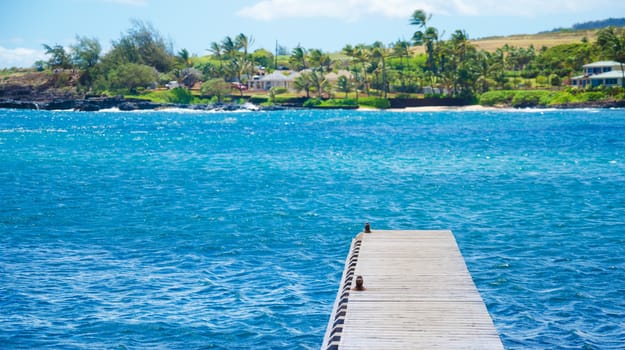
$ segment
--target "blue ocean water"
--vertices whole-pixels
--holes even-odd
[[[294,111],[245,113],[133,112],[60,112],[0,110],[0,348],[204,348],[319,349],[351,239],[368,220],[375,229],[451,229],[507,349],[625,349],[625,110],[508,111],[408,113],[343,111]]]

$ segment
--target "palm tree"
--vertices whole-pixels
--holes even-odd
[[[297,71],[302,70],[306,68],[307,68],[307,64],[306,59],[307,54],[306,49],[302,48],[299,44],[297,47],[293,49],[290,57],[289,60]]]
[[[313,86],[313,83],[308,72],[304,72],[295,78],[294,83],[294,87],[296,91],[305,91],[306,93],[306,97],[310,99],[310,91]]]
[[[467,52],[470,46],[468,35],[465,31],[461,30],[456,30],[452,35],[450,39],[453,45],[456,52],[461,60],[463,60],[466,58]]]
[[[353,58],[355,55],[355,48],[353,47],[349,44],[347,44],[342,50],[343,53],[347,56]]]
[[[242,33],[240,33],[235,39],[235,46],[241,49],[243,49],[243,53],[246,57],[250,48],[254,43],[254,38],[251,36],[248,37]]]
[[[491,74],[493,75],[493,79],[499,84],[502,90],[505,86],[506,79],[505,76],[506,64],[505,45],[504,48],[497,48],[494,54],[491,55],[489,64],[491,68]]]
[[[428,58],[428,68],[433,71],[435,70],[434,63],[434,45],[439,37],[437,28],[431,27],[427,27],[427,23],[431,19],[431,15],[427,15],[424,11],[419,9],[414,11],[411,17],[410,24],[418,27],[419,29],[413,35],[412,40],[415,45],[420,46],[425,45]]]
[[[341,75],[338,79],[337,84],[337,90],[340,92],[344,92],[345,94],[345,99],[347,99],[348,95],[348,93],[352,91],[352,85],[350,81],[345,75]]]
[[[318,49],[310,49],[308,53],[310,66],[323,72],[329,72],[330,68],[332,62],[330,56],[322,51]]]
[[[413,13],[410,19],[410,24],[422,29],[426,27],[427,23],[431,18],[431,15],[427,15],[423,10],[419,9],[418,9],[413,12]]]
[[[490,68],[488,63],[489,55],[486,51],[480,51],[476,57],[476,66],[478,74],[478,78],[476,80],[477,92],[482,93],[488,91],[489,85],[488,79]]]
[[[399,57],[400,61],[400,68],[399,73],[402,87],[402,91],[405,86],[405,76],[404,72],[405,70],[404,61],[404,57],[409,57],[409,49],[410,43],[404,40],[399,40],[393,44],[393,56]]]
[[[313,87],[316,89],[318,97],[321,98],[323,93],[324,92],[328,89],[329,85],[329,83],[322,74],[318,73],[317,72],[313,70],[313,71],[306,73],[304,73],[308,75]]]
[[[309,62],[311,66],[311,67],[320,69],[322,71],[323,52],[319,49],[310,49],[308,53],[309,58]]]
[[[231,59],[235,58],[238,54],[239,48],[238,43],[230,37],[226,36],[222,41],[221,43],[221,47],[223,51],[223,55],[224,55],[226,59]]]
[[[378,60],[381,64],[380,68],[382,75],[382,83],[384,98],[387,98],[388,83],[386,67],[386,59],[387,55],[388,55],[383,43],[376,41],[371,48],[371,57],[376,60]]]
[[[361,68],[363,73],[363,82],[365,91],[369,96],[369,87],[367,75],[367,68],[366,66],[369,62],[370,55],[369,48],[362,44],[358,44],[354,49],[354,56],[359,63],[361,64]]]
[[[212,42],[209,49],[206,50],[210,52],[211,52],[214,58],[215,57],[220,63],[220,70],[224,69],[223,68],[222,55],[222,48],[219,42]]]
[[[241,33],[235,38],[235,45],[243,50],[243,57],[245,61],[249,62],[250,60],[249,50],[254,43],[254,38],[250,35],[249,37]],[[249,64],[249,71],[247,72],[249,76],[253,76],[253,71],[254,69],[253,64]]]
[[[190,55],[188,50],[183,48],[183,49],[178,52],[178,58],[182,63],[185,67],[191,67],[192,64],[191,63]]]
[[[625,71],[623,67],[625,59],[625,30],[621,29],[620,33],[613,27],[609,27],[600,30],[597,34],[597,44],[606,57],[619,62],[621,66],[622,78],[622,87],[625,88]]]
[[[250,62],[239,56],[240,57],[235,57],[228,62],[226,66],[226,71],[240,83],[242,83],[242,76],[245,72],[249,71],[249,67],[251,66]],[[240,95],[243,96],[243,89],[239,88]]]

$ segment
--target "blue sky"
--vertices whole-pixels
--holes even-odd
[[[164,37],[171,40],[176,51],[186,47],[192,54],[205,55],[211,42],[242,33],[253,36],[255,42],[252,49],[263,48],[273,51],[276,41],[290,50],[299,44],[306,48],[317,48],[327,51],[338,51],[346,44],[371,43],[377,40],[388,43],[401,39],[410,39],[415,28],[409,25],[409,18],[414,9],[423,9],[434,16],[430,23],[448,35],[457,29],[464,29],[473,38],[500,35],[534,33],[559,27],[568,27],[575,23],[617,17],[625,17],[625,1],[619,0],[343,0],[174,0],[2,0],[0,4],[0,68],[15,66],[30,66],[35,60],[44,58],[42,44],[59,44],[69,47],[78,35],[98,38],[106,51],[110,48],[112,40],[118,40],[131,26],[130,19],[136,19],[151,23]]]

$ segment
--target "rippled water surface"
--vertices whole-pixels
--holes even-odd
[[[402,113],[383,112],[295,111],[263,113],[89,113],[0,110],[0,348],[319,348],[351,238],[370,220],[374,229],[452,229],[506,348],[623,349],[625,336],[625,110],[607,110]]]

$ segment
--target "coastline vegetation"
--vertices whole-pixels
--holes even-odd
[[[549,106],[607,100],[622,100],[625,96],[625,88],[577,90],[568,87],[571,77],[580,73],[584,64],[601,60],[625,61],[625,28],[608,27],[594,31],[590,41],[585,35],[580,41],[548,47],[516,46],[507,43],[500,47],[483,49],[462,30],[456,30],[447,37],[430,24],[431,15],[417,9],[408,19],[415,30],[410,40],[401,40],[388,44],[377,41],[370,44],[346,44],[340,53],[331,53],[299,46],[291,50],[278,46],[275,54],[263,48],[253,50],[254,37],[243,33],[209,43],[206,56],[192,56],[185,48],[175,53],[172,45],[151,25],[134,19],[130,28],[104,54],[98,39],[78,36],[69,50],[60,45],[43,45],[49,60],[36,62],[33,69],[52,78],[54,87],[77,96],[94,95],[121,95],[163,103],[201,104],[229,101],[249,101],[266,105],[299,103],[312,108],[353,108],[360,106],[387,108],[391,106],[390,99],[410,99],[447,97],[490,106]],[[292,88],[250,89],[251,83],[261,76],[288,70],[300,73],[293,82]],[[6,83],[11,77],[28,76],[29,70],[0,70],[0,84]],[[343,72],[333,81],[327,79],[328,73]]]
[[[540,106],[545,107],[581,104],[590,102],[609,101],[619,101],[625,99],[625,91],[621,88],[605,88],[582,90],[567,88],[559,90],[494,90],[483,93],[479,99],[479,104],[486,106],[509,106],[517,108]]]

